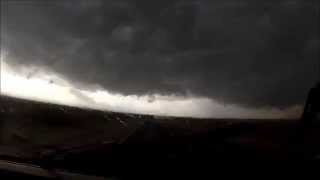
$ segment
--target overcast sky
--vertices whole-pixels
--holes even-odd
[[[187,115],[198,117],[203,113],[209,117],[261,117],[261,112],[277,117],[284,116],[296,117],[300,112],[309,89],[316,81],[316,65],[319,58],[319,29],[316,0],[203,0],[163,0],[159,1],[141,0],[58,0],[51,1],[29,0],[3,0],[1,4],[1,38],[2,62],[27,82],[36,79],[49,81],[48,85],[69,86],[68,94],[73,96],[89,105],[98,101],[84,91],[93,93],[102,92],[128,99],[116,106],[106,106],[106,109],[125,111],[144,112],[183,116],[187,112],[195,112]],[[192,106],[175,106],[174,102],[180,102],[193,100]],[[172,108],[182,108],[177,112],[168,114],[171,101]],[[137,103],[144,103],[143,107],[130,107],[133,101]],[[15,88],[11,88],[11,94],[22,94]],[[150,111],[154,104],[162,102],[156,110]],[[132,97],[148,97],[144,100],[137,98],[133,100]],[[6,85],[2,83],[2,89],[6,89]],[[230,113],[230,106],[234,113]],[[2,75],[1,81],[6,77]]]

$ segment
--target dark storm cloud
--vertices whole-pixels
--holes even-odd
[[[316,15],[316,1],[291,0],[269,1],[239,0],[196,0],[192,1],[164,0],[159,1],[141,0],[77,1],[25,1],[6,1],[2,3],[2,45],[9,53],[9,64],[17,66],[36,66],[50,70],[77,84],[80,88],[93,89],[99,86],[113,92],[129,95],[140,95],[157,93],[202,96],[225,102],[250,106],[272,106],[283,107],[303,103],[307,90],[313,85],[315,78],[315,66],[319,49],[319,37],[316,32],[319,19]]]

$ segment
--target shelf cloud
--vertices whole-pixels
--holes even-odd
[[[16,69],[28,67],[35,69],[41,69],[58,75],[72,84],[78,89],[88,91],[104,90],[125,96],[150,96],[154,95],[205,98],[224,104],[252,108],[286,108],[304,104],[307,92],[316,80],[316,66],[319,56],[319,43],[317,10],[315,5],[316,1],[290,0],[265,1],[241,0],[173,0],[151,1],[147,0],[67,1],[6,1],[1,1],[1,46],[8,54],[7,63]],[[29,79],[37,75],[37,70],[29,73]],[[76,90],[73,95],[79,95]]]

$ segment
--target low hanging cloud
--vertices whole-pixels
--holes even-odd
[[[319,18],[316,13],[316,1],[290,0],[264,1],[258,2],[251,0],[173,0],[151,1],[147,0],[67,1],[6,1],[1,1],[1,34],[2,48],[8,52],[7,63],[15,67],[34,67],[46,70],[59,75],[80,89],[89,90],[105,89],[113,93],[142,96],[155,94],[199,97],[208,98],[220,102],[248,107],[269,107],[283,108],[303,104],[308,90],[316,80],[316,66],[318,59],[319,44],[318,25]]]
[[[282,109],[274,108],[247,108],[235,105],[224,105],[208,98],[203,98],[170,96],[154,95],[138,96],[134,95],[130,96],[124,96],[120,94],[113,94],[106,91],[86,91],[77,89],[55,75],[41,74],[45,72],[38,72],[42,77],[29,78],[20,72],[17,72],[5,63],[1,63],[1,92],[5,95],[53,103],[92,109],[96,109],[119,112],[146,114],[161,116],[195,117],[202,118],[223,118],[252,119],[295,119],[301,115],[302,106],[293,106],[289,108]],[[51,83],[51,79],[55,79],[55,83]]]

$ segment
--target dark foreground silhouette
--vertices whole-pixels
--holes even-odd
[[[214,166],[225,167],[236,164],[276,162],[288,163],[302,161],[317,162],[320,158],[320,132],[317,123],[307,124],[300,120],[217,119],[200,119],[165,117],[108,112],[71,107],[24,100],[5,96],[1,96],[0,111],[0,131],[0,176],[7,177],[19,176],[19,174],[2,169],[1,160],[12,162],[26,163],[48,171],[51,176],[58,170],[93,176],[125,178],[145,175],[145,172],[154,172],[160,174],[167,174],[181,170],[185,175],[198,168],[210,168],[214,171]]]

